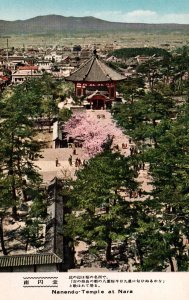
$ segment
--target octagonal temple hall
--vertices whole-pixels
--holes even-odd
[[[75,96],[83,101],[83,106],[84,104],[87,108],[98,109],[102,109],[111,108],[113,102],[116,98],[116,83],[119,81],[125,80],[126,78],[108,66],[101,60],[99,58],[95,49],[93,55],[85,62],[74,72],[70,76],[65,79],[74,83],[75,83]]]

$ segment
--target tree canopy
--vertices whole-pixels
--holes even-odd
[[[145,47],[143,48],[125,48],[117,49],[112,52],[111,51],[111,55],[113,55],[119,58],[124,58],[124,59],[132,57],[136,57],[137,55],[146,56],[155,56],[153,55],[167,57],[171,56],[170,53],[165,50],[166,49],[152,47],[152,48]]]

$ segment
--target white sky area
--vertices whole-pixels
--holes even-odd
[[[97,18],[114,21],[117,22],[138,23],[174,23],[189,24],[189,13],[176,13],[160,14],[155,11],[149,10],[133,10],[135,11],[125,12],[125,13],[121,11],[104,11],[98,12],[92,15]]]
[[[0,20],[25,20],[36,16],[54,14],[65,16],[72,16],[76,17],[91,16],[105,20],[118,22],[135,23],[174,23],[189,24],[189,0],[5,0],[0,0]]]

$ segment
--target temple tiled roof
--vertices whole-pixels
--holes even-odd
[[[74,72],[68,77],[66,77],[66,80],[74,82],[103,82],[116,81],[120,81],[125,79],[126,78],[108,66],[103,62],[99,59],[97,55],[94,55],[84,63]]]
[[[34,265],[54,264],[61,263],[62,261],[62,259],[55,254],[53,253],[39,253],[37,254],[26,254],[16,255],[4,256],[0,256],[0,268],[9,267],[14,267]]]

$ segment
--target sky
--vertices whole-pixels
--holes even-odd
[[[56,14],[66,16],[73,16],[77,17],[88,16],[93,16],[105,20],[118,22],[139,23],[137,22],[148,23],[172,23],[189,24],[189,0],[5,0],[0,0],[0,20],[24,20],[41,15]]]

